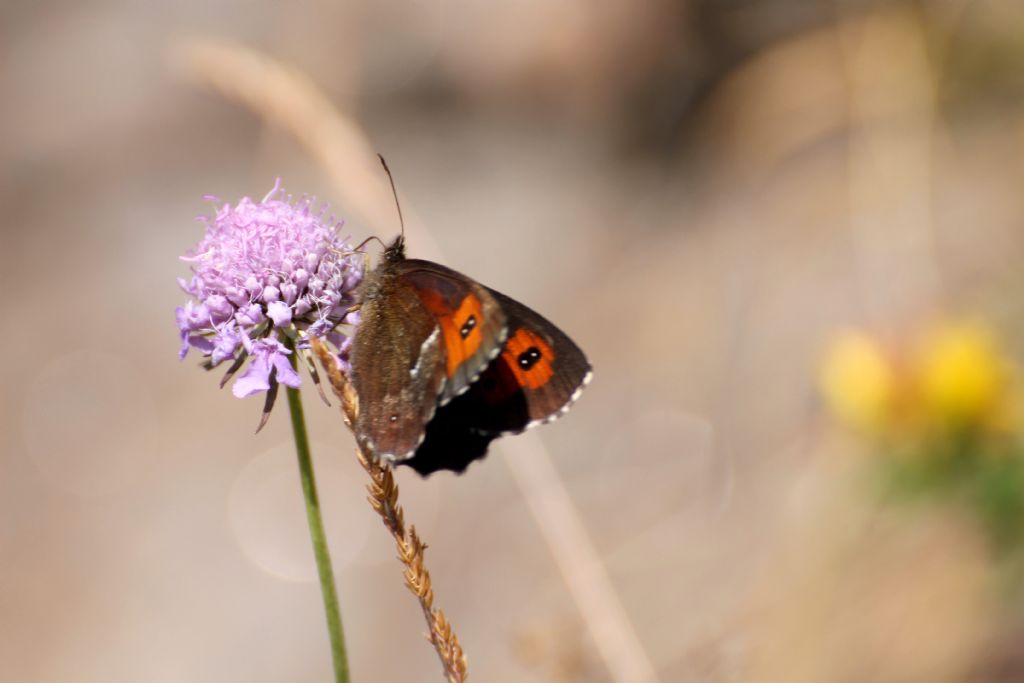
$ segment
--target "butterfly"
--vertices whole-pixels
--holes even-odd
[[[358,398],[359,412],[353,429],[360,445],[377,457],[410,466],[424,476],[442,469],[461,472],[473,461],[484,456],[491,441],[558,418],[568,410],[592,376],[591,367],[582,351],[567,335],[532,309],[458,272],[434,262],[406,258],[404,234],[385,247],[380,263],[364,278],[358,298],[360,318],[350,350],[351,382]]]

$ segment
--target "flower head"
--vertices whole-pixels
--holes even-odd
[[[876,432],[888,424],[895,405],[897,391],[895,371],[892,364],[879,344],[868,335],[855,331],[846,331],[833,342],[824,361],[821,373],[822,390],[833,410],[842,420],[865,432]]]
[[[920,358],[920,391],[923,402],[931,414],[953,425],[996,423],[1008,413],[1008,394],[1010,390],[1010,369],[1008,360],[993,330],[979,322],[969,321],[944,326],[932,331],[925,339]]]
[[[876,338],[861,332],[848,332],[837,338],[826,354],[820,378],[824,395],[833,411],[844,422],[868,434],[909,437],[954,431],[983,433],[1013,428],[1021,395],[1016,376],[1015,364],[1005,351],[994,329],[982,322],[947,320],[926,331],[918,340],[893,349],[884,347]]]
[[[248,367],[235,383],[232,391],[239,398],[266,391],[271,402],[278,383],[297,388],[301,381],[292,366],[291,347],[308,356],[309,336],[324,337],[342,351],[348,347],[346,337],[334,329],[340,323],[353,321],[347,314],[354,303],[354,291],[363,277],[363,260],[338,234],[339,223],[324,218],[326,206],[314,211],[312,197],[295,201],[283,195],[279,180],[260,203],[244,197],[235,207],[225,203],[212,217],[201,217],[207,232],[197,246],[181,258],[191,265],[191,280],[179,279],[180,286],[192,298],[175,311],[181,342],[179,357],[184,358],[191,347],[203,354],[210,369],[229,359],[233,361],[225,382],[249,361]]]

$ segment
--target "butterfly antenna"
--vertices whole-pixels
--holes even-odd
[[[394,180],[391,172],[383,156],[378,153],[377,155],[388,177],[391,187],[397,210],[399,218],[402,238],[404,242],[404,221],[401,208],[397,194]]]
[[[350,251],[342,252],[342,255],[351,255],[361,253],[366,244],[373,240],[375,240],[386,248],[387,244],[381,240],[378,236],[373,235],[373,236],[368,237],[361,242]]]

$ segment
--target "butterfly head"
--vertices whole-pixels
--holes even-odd
[[[385,248],[383,255],[384,262],[389,263],[393,263],[405,260],[405,242],[404,235],[399,235],[388,245]]]

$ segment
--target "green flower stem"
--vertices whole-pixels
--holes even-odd
[[[301,478],[310,533],[317,565],[330,640],[336,683],[349,683],[349,671],[336,587],[323,525],[300,393],[295,389],[287,388],[287,395]],[[294,367],[297,354],[292,345],[288,344],[292,351],[291,359]]]

